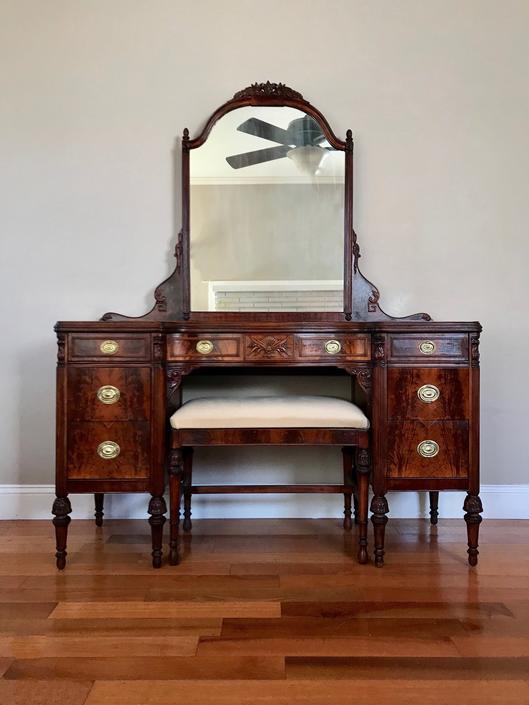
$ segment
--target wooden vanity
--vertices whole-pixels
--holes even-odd
[[[437,491],[462,489],[468,493],[463,508],[467,526],[469,564],[477,564],[481,503],[479,496],[479,322],[434,322],[424,312],[397,320],[380,309],[378,288],[365,279],[359,268],[360,251],[353,225],[353,142],[350,130],[343,142],[335,136],[322,114],[298,93],[281,84],[266,83],[246,88],[214,112],[197,138],[190,140],[186,129],[182,141],[182,228],[175,247],[176,266],[173,274],[156,289],[154,309],[137,319],[109,312],[96,322],[58,322],[56,499],[53,508],[57,540],[57,566],[64,569],[71,493],[95,493],[98,522],[102,519],[102,495],[111,492],[141,492],[151,494],[148,510],[152,529],[154,565],[159,566],[166,509],[164,495],[168,449],[168,417],[181,403],[181,387],[187,375],[246,368],[255,374],[275,370],[350,375],[353,398],[371,420],[371,505],[376,565],[383,563],[388,491],[430,491],[433,522],[437,519]],[[202,222],[200,239],[193,240],[193,222],[200,223],[200,213],[193,218],[193,188],[202,188],[197,203],[210,196],[211,211],[219,199],[212,189],[237,185],[224,171],[216,180],[208,173],[193,177],[193,159],[213,136],[213,128],[228,118],[252,139],[263,141],[260,157],[238,155],[225,160],[239,165],[236,170],[254,169],[275,149],[273,160],[287,159],[278,177],[256,171],[240,188],[246,189],[244,202],[250,201],[263,185],[265,205],[279,187],[305,199],[302,187],[312,189],[310,199],[322,199],[321,209],[332,222],[333,242],[336,218],[341,222],[341,251],[327,256],[325,222],[317,224],[314,247],[307,233],[307,251],[318,251],[326,271],[319,279],[341,282],[342,310],[307,310],[307,297],[299,296],[301,310],[264,310],[258,294],[242,310],[204,309],[204,283],[195,272],[205,272],[206,264],[194,262],[212,237]],[[319,158],[317,149],[326,150],[311,181],[305,168],[298,180],[285,170],[299,159],[297,150],[307,148],[311,160]],[[295,240],[297,226],[303,227],[305,204],[288,228]],[[286,143],[267,150],[265,140],[270,138]],[[231,138],[231,123],[217,134],[223,139]],[[286,109],[280,133],[269,128],[282,116]],[[324,175],[324,157],[332,162],[332,175]],[[295,131],[306,117],[303,134]],[[224,278],[215,271],[209,282]],[[223,264],[223,258],[213,257],[215,266]],[[219,208],[228,208],[227,195]],[[291,278],[300,280],[299,267]],[[344,170],[335,167],[340,157]],[[248,282],[247,271],[239,279]]]

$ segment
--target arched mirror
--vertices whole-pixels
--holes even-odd
[[[296,107],[252,105],[231,110],[216,121],[205,141],[190,151],[189,162],[190,302],[192,311],[243,312],[313,311],[343,311],[345,175],[345,151],[332,145],[317,119]]]

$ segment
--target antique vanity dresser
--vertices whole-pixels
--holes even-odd
[[[388,491],[430,491],[432,523],[436,523],[439,490],[464,490],[469,564],[477,565],[481,502],[479,496],[479,322],[434,322],[425,312],[394,319],[379,307],[379,291],[359,271],[360,251],[353,225],[353,141],[350,129],[344,142],[336,137],[321,112],[284,84],[253,84],[216,110],[196,139],[184,130],[182,141],[182,228],[176,240],[174,272],[156,289],[154,308],[139,319],[108,312],[97,322],[58,322],[56,499],[52,508],[57,541],[57,566],[64,569],[71,493],[94,493],[97,524],[102,522],[104,493],[150,493],[148,512],[152,532],[153,566],[160,567],[166,507],[164,496],[166,471],[182,473],[181,466],[172,462],[169,417],[181,404],[181,389],[188,375],[232,371],[334,374],[350,376],[353,398],[370,419],[370,450],[364,449],[360,461],[370,472],[375,565],[383,564]],[[215,487],[183,485],[187,528],[191,494],[228,491],[274,491],[274,486],[223,487],[221,477]],[[347,500],[348,481],[329,490],[344,492]],[[322,486],[308,486],[307,490],[326,491]],[[304,442],[301,430],[295,440]]]

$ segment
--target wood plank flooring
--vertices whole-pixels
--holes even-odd
[[[183,564],[154,571],[150,564],[150,536],[146,521],[107,521],[99,530],[92,522],[73,521],[70,527],[68,565],[62,574],[54,566],[54,537],[51,522],[0,522],[0,704],[34,705],[529,705],[529,521],[483,521],[479,567],[471,570],[466,563],[466,534],[463,520],[442,521],[434,528],[425,521],[393,520],[388,524],[387,563],[382,570],[356,564],[354,535],[344,535],[339,521],[321,520],[194,521],[193,535],[182,540]]]

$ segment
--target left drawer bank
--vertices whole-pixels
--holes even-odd
[[[74,493],[93,493],[95,497],[96,519],[98,526],[102,523],[104,495],[108,493],[145,492],[151,495],[147,510],[151,527],[153,567],[160,567],[162,559],[162,538],[166,509],[164,497],[164,473],[166,410],[164,377],[165,339],[156,323],[147,325],[129,322],[107,324],[103,323],[58,322],[55,327],[58,342],[56,412],[56,497],[52,510],[56,536],[56,559],[58,568],[63,569],[66,564],[68,527],[72,508],[69,494]]]

